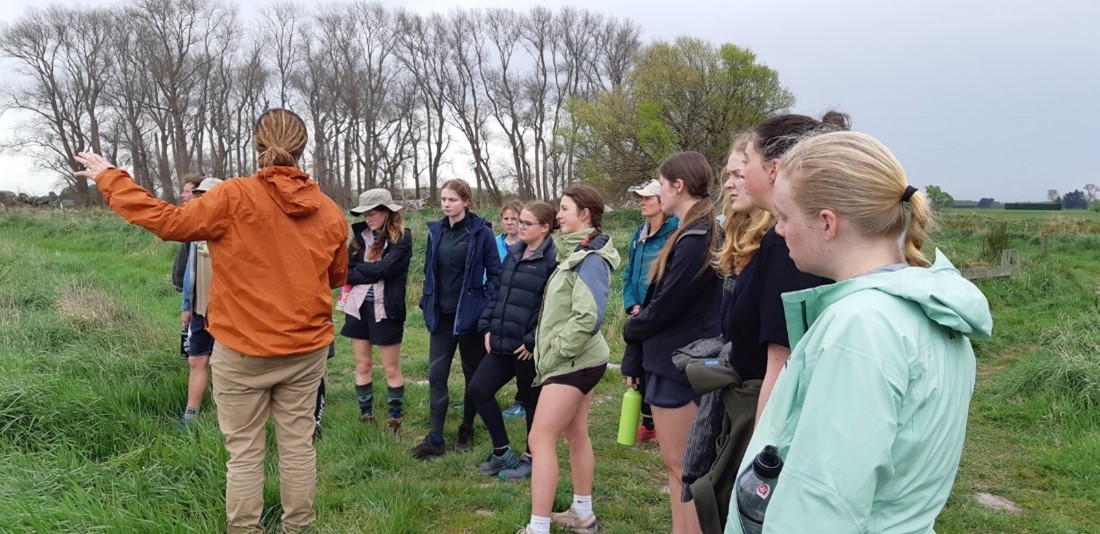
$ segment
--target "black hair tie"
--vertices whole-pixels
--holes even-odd
[[[918,191],[918,189],[910,185],[907,185],[905,190],[901,197],[901,202],[908,202],[911,198],[914,193]]]

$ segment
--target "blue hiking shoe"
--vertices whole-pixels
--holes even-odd
[[[524,455],[518,459],[518,462],[515,467],[501,470],[496,474],[501,480],[508,481],[514,481],[531,478],[532,468],[531,457]]]
[[[520,460],[511,449],[508,449],[503,456],[498,457],[490,453],[485,461],[478,465],[479,470],[485,474],[490,476],[494,476],[504,470],[513,469],[518,466]]]
[[[525,408],[520,403],[515,403],[507,409],[502,410],[502,416],[507,419],[526,418],[526,413]]]

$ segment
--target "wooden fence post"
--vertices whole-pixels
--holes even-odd
[[[1001,266],[1010,266],[1010,277],[1019,277],[1022,271],[1020,256],[1019,251],[1015,249],[1007,249],[1002,251]]]

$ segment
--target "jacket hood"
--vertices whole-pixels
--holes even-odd
[[[782,298],[788,311],[788,328],[792,347],[800,339],[807,329],[828,306],[853,293],[868,290],[880,291],[916,303],[929,319],[944,327],[974,339],[986,339],[992,336],[993,322],[986,297],[974,284],[964,278],[945,255],[937,249],[935,262],[930,268],[910,267],[897,271],[866,275],[836,283],[784,294]],[[802,321],[791,321],[791,312],[800,308]]]
[[[266,192],[273,199],[283,212],[292,218],[302,218],[310,216],[318,210],[322,203],[324,196],[317,184],[305,172],[293,167],[276,166],[261,168],[255,175],[256,179],[263,185]]]
[[[619,267],[621,261],[618,251],[611,243],[610,235],[602,233],[584,243],[585,238],[591,234],[591,228],[568,234],[555,234],[554,240],[560,267],[566,269],[574,269],[589,254],[596,254],[606,261],[613,272]]]

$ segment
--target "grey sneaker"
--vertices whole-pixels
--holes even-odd
[[[498,457],[490,453],[485,461],[478,465],[479,470],[485,474],[490,476],[494,476],[506,469],[512,469],[518,466],[520,460],[511,449],[508,449],[503,456]]]
[[[594,514],[586,520],[580,520],[572,506],[564,512],[556,513],[551,513],[551,521],[555,524],[565,528],[576,534],[589,534],[598,532],[598,521]]]
[[[473,429],[471,426],[459,425],[458,434],[455,446],[455,452],[467,452],[473,449]]]
[[[519,458],[515,467],[507,469],[503,469],[496,474],[501,480],[508,481],[513,481],[525,479],[530,479],[532,472],[532,465],[530,457],[525,455]]]

